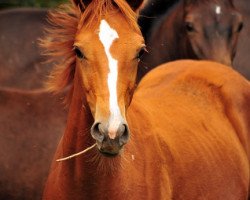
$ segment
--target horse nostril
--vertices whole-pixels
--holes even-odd
[[[119,130],[118,130],[120,138],[119,139],[119,143],[122,147],[124,145],[128,142],[129,136],[129,130],[127,124],[122,124],[119,128]]]
[[[104,139],[104,131],[102,127],[101,123],[96,123],[92,126],[91,130],[91,134],[94,139],[100,143],[102,143]]]

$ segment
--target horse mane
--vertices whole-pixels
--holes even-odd
[[[73,81],[75,71],[76,57],[73,48],[76,33],[84,26],[88,27],[99,22],[106,13],[110,11],[119,11],[123,14],[130,25],[135,31],[139,33],[140,29],[137,23],[137,15],[124,0],[94,0],[83,10],[74,4],[65,4],[61,6],[55,10],[50,12],[48,16],[48,20],[51,26],[45,29],[45,37],[40,40],[40,44],[44,49],[43,54],[47,56],[47,61],[55,65],[54,66],[52,71],[47,82],[46,87],[49,91],[57,93],[63,91],[66,87],[71,86]]]
[[[181,1],[182,0],[150,0],[146,1],[145,5],[140,11],[138,22],[143,34],[144,38],[147,38],[148,33],[152,27],[155,22],[159,19],[161,15],[163,15],[169,11],[173,6]]]

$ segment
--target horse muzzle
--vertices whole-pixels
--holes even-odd
[[[96,140],[99,151],[105,155],[114,156],[119,154],[123,146],[128,142],[129,138],[129,132],[128,125],[125,123],[120,123],[117,127],[116,129],[109,130],[109,124],[107,124],[100,122],[95,122],[91,129],[91,133],[92,137]]]

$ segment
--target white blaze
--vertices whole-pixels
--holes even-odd
[[[221,7],[217,5],[216,4],[215,10],[216,14],[219,14],[217,15],[221,14]]]
[[[110,48],[112,44],[115,39],[119,38],[117,31],[111,28],[108,23],[104,20],[101,20],[100,26],[99,29],[99,38],[104,47],[105,51],[108,61],[109,68],[108,81],[108,87],[110,96],[109,97],[109,107],[111,115],[109,121],[109,138],[114,139],[116,135],[115,134],[116,131],[119,126],[121,119],[122,119],[121,114],[118,103],[117,92],[117,88],[118,68],[118,61],[112,57],[111,53],[110,52]]]

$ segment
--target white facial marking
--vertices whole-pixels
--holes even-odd
[[[100,26],[99,29],[100,30],[99,34],[99,38],[103,45],[108,59],[109,70],[108,79],[108,86],[110,95],[109,97],[109,101],[110,111],[111,115],[109,121],[109,137],[113,140],[116,136],[116,132],[121,122],[122,116],[121,118],[121,113],[118,105],[117,92],[117,86],[118,70],[117,72],[118,66],[118,61],[113,58],[110,51],[110,48],[112,44],[115,39],[119,38],[118,34],[116,30],[112,29],[109,25],[105,20],[101,20]]]
[[[215,9],[215,13],[219,15],[220,13],[221,15],[221,7],[217,5],[216,5]]]

